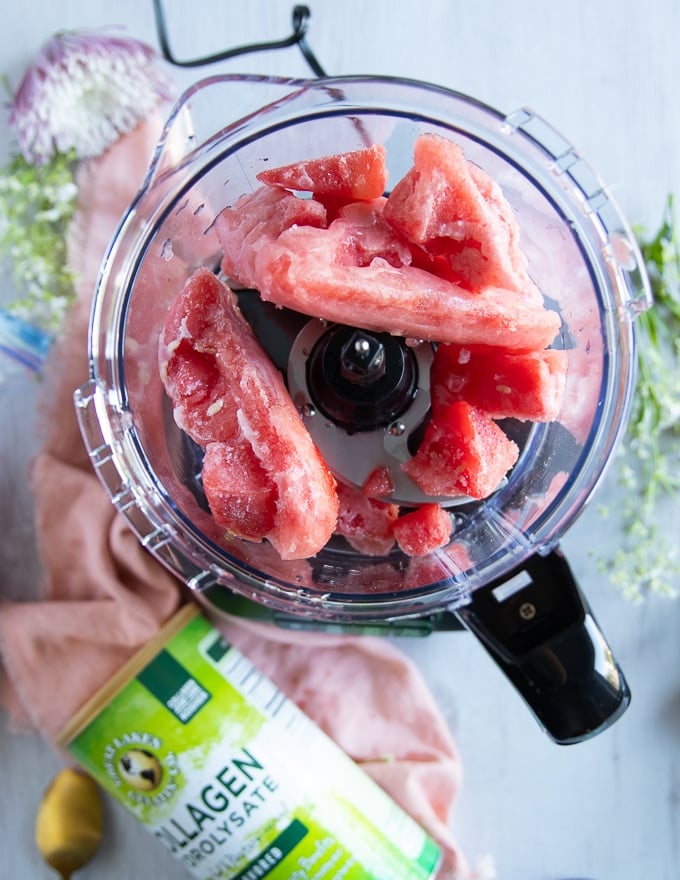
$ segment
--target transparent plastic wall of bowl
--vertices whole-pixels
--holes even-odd
[[[91,381],[76,394],[76,405],[91,458],[114,503],[128,517],[143,543],[192,588],[201,591],[220,584],[265,606],[303,616],[345,621],[412,616],[464,604],[475,589],[506,574],[533,554],[549,551],[583,508],[600,482],[625,426],[634,380],[634,315],[650,301],[642,261],[629,228],[601,181],[571,146],[542,119],[526,109],[506,116],[465,96],[431,85],[387,78],[355,77],[306,82],[254,77],[218,77],[199,83],[185,94],[174,109],[143,188],[122,223],[104,263],[95,301],[90,341]],[[455,524],[450,545],[422,559],[408,559],[396,551],[383,558],[362,557],[336,538],[313,559],[283,562],[269,544],[252,544],[223,535],[211,518],[200,488],[200,454],[174,424],[157,369],[157,339],[167,308],[197,266],[218,267],[221,252],[212,227],[217,213],[257,186],[256,174],[263,168],[379,143],[386,145],[390,180],[397,181],[410,165],[414,140],[423,132],[436,132],[461,144],[467,158],[486,170],[500,185],[515,212],[532,277],[563,321],[553,345],[570,353],[565,402],[560,418],[551,424],[510,427],[519,432],[523,453],[505,484],[486,502],[459,505],[451,511]]]

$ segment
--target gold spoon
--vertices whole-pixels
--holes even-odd
[[[37,847],[46,862],[57,871],[62,880],[70,880],[72,874],[87,863],[98,847],[102,834],[102,806],[99,788],[93,779],[81,770],[66,767],[57,774],[43,795],[36,817],[35,838]]]

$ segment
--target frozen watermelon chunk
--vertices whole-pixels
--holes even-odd
[[[453,345],[439,345],[430,372],[432,405],[434,409],[445,407],[456,400],[463,400],[484,410],[495,419],[509,417],[525,420],[548,422],[557,418],[562,406],[568,363],[566,351],[548,349],[539,351],[518,353],[499,349],[466,347]]]
[[[527,275],[525,257],[519,245],[519,229],[511,209],[500,188],[481,168],[466,160],[459,145],[438,135],[426,134],[418,137],[414,146],[414,165],[394,187],[385,210],[385,219],[408,240],[434,258],[443,258],[448,264],[447,277],[470,290],[480,290],[486,287],[503,288],[519,291],[536,303],[541,303],[541,294]]]
[[[399,514],[398,505],[381,501],[367,496],[362,490],[338,481],[337,490],[340,504],[336,529],[337,533],[345,537],[352,547],[358,551],[367,555],[383,555],[389,552],[395,542],[392,528]]]
[[[231,378],[220,361],[218,351],[224,337],[227,344],[233,333],[231,326],[236,318],[234,306],[229,312],[225,305],[226,296],[216,289],[214,275],[208,272],[189,280],[181,294],[175,300],[167,314],[159,341],[158,355],[161,380],[173,404],[173,414],[176,424],[197,443],[203,446],[212,441],[229,439],[239,430],[235,408],[230,405],[234,396]]]
[[[382,196],[387,185],[386,150],[382,145],[375,144],[367,148],[298,162],[288,165],[263,171],[257,174],[257,179],[262,183],[287,189],[341,197],[353,200],[369,200]]]
[[[368,496],[374,498],[389,497],[394,493],[395,488],[391,473],[386,466],[378,466],[367,476],[363,483],[362,488],[363,493]]]
[[[432,503],[423,505],[414,510],[404,514],[394,523],[393,532],[399,547],[406,555],[413,557],[422,557],[447,544],[451,534],[452,523],[449,514],[438,504]]]
[[[558,315],[524,293],[488,287],[475,293],[423,269],[411,266],[412,252],[405,240],[383,219],[390,202],[383,198],[344,206],[335,220],[325,227],[326,210],[312,199],[302,199],[273,187],[264,187],[222,212],[216,222],[217,233],[224,249],[223,272],[243,284],[258,289],[262,298],[308,315],[379,332],[465,344],[494,344],[517,350],[542,349],[552,341],[560,325]]]
[[[515,350],[543,349],[553,340],[560,326],[559,315],[507,290],[490,288],[474,293],[422,269],[407,265],[394,265],[395,256],[402,252],[403,244],[396,238],[382,237],[381,245],[368,250],[359,244],[366,223],[354,223],[341,217],[331,223],[327,229],[316,229],[306,226],[291,227],[259,252],[256,259],[257,287],[263,299],[322,319],[401,336],[465,344],[492,344]]]
[[[249,445],[271,484],[277,498],[273,528],[265,535],[284,559],[305,558],[316,554],[325,544],[335,529],[338,507],[335,481],[321,457],[290,397],[281,376],[259,344],[239,311],[234,294],[207,269],[199,269],[192,275],[170,310],[160,338],[159,353],[161,375],[167,392],[172,402],[177,423],[203,445],[213,442],[234,442],[239,432]],[[207,372],[212,381],[201,396],[196,389]],[[201,364],[200,375],[191,378],[195,363]],[[243,479],[242,461],[239,465],[238,479]]]
[[[296,232],[300,227],[325,228],[326,209],[313,199],[301,199],[285,191],[265,187],[239,199],[234,207],[225,209],[216,219],[216,230],[224,252],[221,268],[224,273],[245,286],[259,288],[262,284],[262,272],[277,252],[276,245],[284,231]],[[332,254],[339,264],[351,266],[366,266],[379,256],[395,267],[410,262],[411,254],[409,247],[381,217],[386,200],[382,197],[368,202],[353,202],[344,204],[340,209],[327,238],[327,252],[321,258],[328,258]]]
[[[464,495],[477,499],[485,498],[497,489],[503,478],[518,458],[519,450],[487,413],[462,400],[438,410],[426,428],[422,442],[414,457],[403,463],[402,468],[426,494],[433,496],[449,496]]]
[[[237,537],[252,541],[260,541],[275,528],[277,493],[276,486],[254,453],[253,448],[241,433],[225,442],[210,442],[206,446],[202,470],[202,484],[211,513],[218,525]]]
[[[261,250],[266,250],[282,231],[296,225],[320,227],[326,226],[326,208],[314,199],[301,199],[284,190],[273,187],[261,187],[241,197],[234,206],[225,208],[216,218],[215,228],[223,253],[221,269],[226,276],[237,280],[246,287],[257,288],[259,281],[254,267]]]

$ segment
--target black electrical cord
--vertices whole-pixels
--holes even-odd
[[[166,17],[161,0],[153,0],[154,11],[159,42],[164,58],[175,66],[190,68],[208,65],[237,56],[262,51],[279,49],[297,45],[315,76],[322,78],[327,75],[306,40],[306,35],[311,12],[306,5],[297,5],[293,8],[292,15],[293,33],[289,36],[280,40],[246,44],[230,48],[214,54],[192,59],[178,59],[170,47]]]

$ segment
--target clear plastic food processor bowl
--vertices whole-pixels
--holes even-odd
[[[91,380],[75,394],[80,422],[93,464],[117,508],[127,517],[144,546],[193,590],[212,595],[223,589],[279,611],[307,618],[354,622],[422,615],[437,609],[462,607],[480,586],[499,581],[532,556],[549,553],[596,489],[625,425],[634,379],[633,317],[650,299],[635,240],[603,184],[566,140],[528,109],[506,116],[463,95],[424,83],[372,77],[298,81],[240,76],[207,79],[186,92],[172,112],[142,189],[124,218],[102,266],[93,311],[90,344]],[[379,143],[386,146],[390,180],[395,183],[410,167],[415,138],[425,132],[436,132],[461,144],[467,158],[482,167],[500,184],[517,218],[532,277],[563,322],[553,347],[568,350],[567,388],[561,416],[551,424],[505,426],[521,445],[521,457],[502,486],[487,501],[458,503],[450,508],[454,527],[449,545],[423,558],[408,558],[396,549],[384,557],[361,556],[338,536],[312,559],[283,562],[268,543],[250,543],[224,535],[210,517],[200,486],[200,451],[176,428],[157,370],[157,339],[169,306],[197,266],[219,266],[220,250],[212,225],[218,212],[258,186],[255,174],[266,168]],[[342,459],[343,435],[335,430],[325,455]]]

